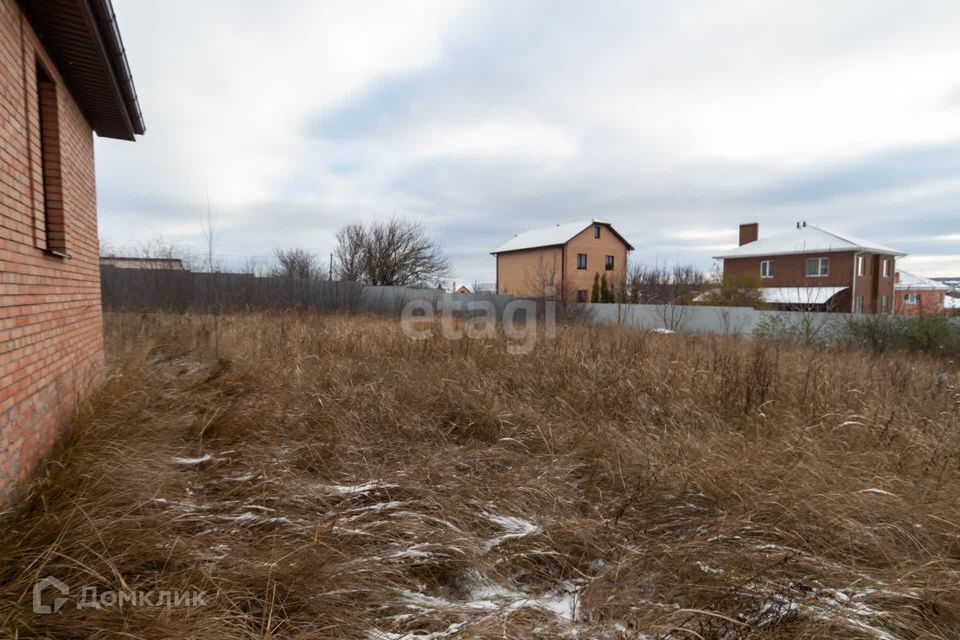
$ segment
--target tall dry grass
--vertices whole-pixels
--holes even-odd
[[[530,355],[508,355],[505,340],[409,341],[391,320],[323,316],[231,315],[221,319],[220,359],[214,362],[208,318],[135,314],[107,316],[110,373],[103,387],[78,418],[74,433],[0,532],[0,634],[17,638],[879,638],[960,638],[960,450],[957,364],[914,356],[875,356],[807,350],[724,338],[653,334],[618,328],[561,327],[556,340],[541,340]],[[72,600],[57,614],[37,615],[30,610],[33,583],[50,574],[78,590],[203,590],[204,606],[76,608]]]

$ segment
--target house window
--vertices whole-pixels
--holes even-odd
[[[915,293],[905,293],[904,296],[904,304],[909,305],[914,305],[918,304],[919,298],[919,294]]]
[[[605,271],[612,271],[614,268],[614,256],[608,254],[605,258]]]
[[[806,275],[809,277],[824,277],[828,275],[829,271],[829,258],[825,257],[818,258],[809,258],[806,262]]]
[[[594,225],[594,238],[596,239],[600,239],[601,230],[601,226],[599,225]]]
[[[865,263],[864,256],[858,255],[856,259],[856,270],[858,276],[863,276],[865,272]]]
[[[581,253],[577,253],[577,270],[585,270],[587,267],[587,254]]]
[[[880,306],[879,313],[888,313],[888,298],[886,295],[882,295],[880,301]]]
[[[854,300],[854,308],[853,312],[856,314],[862,314],[863,310],[863,297],[857,296]]]
[[[888,278],[890,275],[890,263],[888,258],[884,258],[882,262],[882,274],[884,278]]]
[[[39,121],[41,178],[42,186],[40,193],[43,200],[43,216],[44,242],[42,248],[56,255],[66,256],[66,235],[61,176],[59,128],[57,86],[48,73],[37,62],[36,72]]]
[[[586,303],[588,300],[588,290],[576,290],[576,302],[581,303]]]
[[[760,262],[760,268],[761,278],[773,278],[773,260],[765,260]]]

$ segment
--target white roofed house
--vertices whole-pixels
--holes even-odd
[[[492,252],[497,261],[496,293],[527,297],[542,297],[560,299],[566,301],[589,302],[593,281],[603,276],[612,287],[620,283],[626,278],[627,254],[634,248],[609,222],[593,219],[584,220],[521,232]]]
[[[960,296],[951,292],[945,296],[944,302],[945,314],[951,316],[960,316]]]
[[[947,300],[950,288],[947,284],[900,270],[896,272],[895,293],[895,313],[904,315],[943,314],[949,305],[953,305],[953,299]]]
[[[893,248],[845,234],[837,233],[803,222],[788,230],[759,239],[759,224],[753,223],[740,225],[740,245],[715,258],[723,260],[723,278],[758,286],[766,303],[777,308],[859,313],[889,313],[894,311],[894,290],[895,260],[906,254]]]

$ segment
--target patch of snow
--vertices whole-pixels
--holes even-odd
[[[463,622],[457,622],[449,625],[445,630],[427,633],[421,633],[407,632],[399,633],[387,632],[377,629],[372,630],[368,632],[368,637],[372,640],[433,640],[448,637],[458,632],[467,623]]]
[[[677,333],[673,330],[672,330],[665,328],[655,328],[654,327],[653,332],[660,334],[672,334]]]
[[[486,512],[482,512],[485,517],[506,532],[485,542],[484,546],[486,550],[491,550],[506,541],[512,539],[520,538],[531,534],[540,531],[540,527],[529,521],[516,517]]]
[[[698,561],[695,563],[698,567],[704,573],[720,575],[724,574],[723,570],[712,567],[701,561]]]
[[[378,481],[371,481],[366,483],[354,485],[320,485],[321,488],[330,493],[343,494],[351,494],[364,493],[378,489],[383,489],[398,488],[400,485],[392,484],[385,484]]]
[[[213,459],[211,454],[208,453],[200,457],[192,458],[176,457],[172,458],[172,463],[179,465],[191,466],[201,464],[209,461]]]
[[[869,488],[858,491],[858,493],[870,493],[894,497],[899,497],[894,494],[888,491],[878,488]]]
[[[352,521],[363,517],[365,513],[372,512],[376,512],[393,509],[408,505],[409,503],[405,501],[389,501],[361,507],[357,507],[346,510],[345,513],[351,513],[358,514],[343,519],[346,521]]]
[[[886,496],[895,497],[900,497],[888,491],[878,488],[869,488],[858,491],[858,493],[868,493]]]

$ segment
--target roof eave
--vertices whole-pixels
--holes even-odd
[[[893,250],[880,250],[876,248],[860,247],[851,247],[847,248],[837,248],[818,250],[767,252],[743,254],[730,254],[711,257],[718,260],[744,258],[774,257],[778,256],[801,255],[810,255],[828,253],[866,252],[881,255],[886,255],[896,257],[903,257],[907,255],[906,253]]]
[[[566,242],[562,243],[555,243],[510,249],[492,251],[490,255],[497,255],[507,253],[512,253],[522,251],[527,251],[548,248],[565,246]]]
[[[71,94],[98,136],[132,141],[146,131],[131,74],[110,0],[19,0],[19,5],[51,57]]]
[[[615,229],[611,223],[602,220],[592,219],[590,223],[582,228],[582,229],[562,243],[554,243],[524,247],[514,249],[496,250],[489,253],[492,255],[497,255],[501,253],[506,253],[529,250],[547,248],[561,246],[565,246],[572,238],[596,224],[606,225],[622,243],[626,246],[628,251],[632,251],[636,248],[630,243]]]

